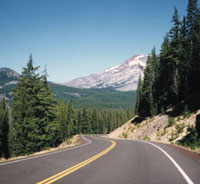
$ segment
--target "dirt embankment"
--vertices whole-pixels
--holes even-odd
[[[165,114],[163,115],[158,115],[151,118],[146,119],[137,121],[137,117],[135,117],[126,123],[122,126],[107,135],[107,137],[112,138],[126,139],[141,140],[149,140],[154,141],[171,144],[175,143],[179,140],[183,138],[188,132],[188,128],[192,126],[195,126],[196,117],[199,113],[200,115],[200,110],[199,110],[194,113],[193,113],[186,117],[182,115],[175,117],[171,117]]]

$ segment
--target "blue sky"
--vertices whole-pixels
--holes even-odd
[[[74,78],[88,75],[89,74],[102,71],[107,68],[121,63],[126,59],[136,54],[146,54],[150,53],[152,48],[156,46],[158,53],[164,36],[171,26],[171,19],[175,5],[179,12],[180,18],[186,14],[186,9],[188,0],[0,0],[0,67],[9,67],[20,73],[22,71],[22,67],[26,66],[30,53],[32,53],[35,66],[40,65],[42,71],[46,63],[49,76],[49,80],[56,82],[65,82]]]

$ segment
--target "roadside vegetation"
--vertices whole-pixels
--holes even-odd
[[[197,0],[188,0],[187,15],[180,18],[178,14],[178,10],[174,7],[174,13],[172,17],[172,26],[165,36],[159,55],[157,55],[154,48],[149,56],[147,60],[147,66],[144,72],[144,78],[139,78],[136,97],[135,113],[141,118],[153,117],[159,114],[165,114],[170,118],[162,131],[157,133],[159,140],[170,131],[171,135],[167,138],[171,142],[175,141],[187,128],[185,123],[180,124],[178,119],[174,118],[182,116],[187,119],[200,108],[200,87],[199,83],[200,79],[200,56],[199,52],[200,48],[200,9]],[[183,138],[180,142],[180,144],[193,148],[200,148],[200,140],[198,132],[199,122],[198,118],[197,118],[195,127],[188,128],[188,135]],[[198,113],[196,117],[199,117]]]
[[[70,143],[70,138],[74,135],[83,133],[84,134],[106,134],[110,132],[121,125],[133,116],[133,112],[129,109],[104,109],[88,108],[87,106],[78,109],[74,107],[72,97],[68,102],[55,99],[53,94],[50,89],[49,84],[47,81],[47,73],[45,69],[43,76],[37,73],[39,67],[33,66],[32,55],[30,58],[20,77],[16,87],[13,92],[13,100],[10,109],[5,99],[0,103],[0,158],[2,157],[7,158],[15,156],[28,155],[37,152],[49,149],[49,148],[58,147],[62,142]]]
[[[196,120],[195,128],[194,126],[188,127],[188,133],[183,139],[178,142],[178,144],[179,144],[183,146],[188,147],[193,150],[198,149],[200,148],[200,115],[197,115]]]

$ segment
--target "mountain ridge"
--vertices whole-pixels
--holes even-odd
[[[64,86],[64,85],[48,82],[50,86],[52,92],[55,98],[66,102],[70,100],[72,96],[73,98],[74,106],[77,108],[84,108],[82,107],[86,106],[89,108],[95,108],[100,109],[104,108],[117,109],[125,108],[123,109],[132,108],[135,102],[136,92],[134,91],[123,92],[117,91],[116,90],[112,88],[94,89],[82,89]],[[13,70],[8,68],[4,69],[0,68],[0,80],[2,84],[0,86],[0,101],[4,98],[9,101],[12,102],[13,93],[13,89],[16,87],[18,80],[19,74]]]
[[[123,91],[136,90],[139,76],[140,75],[143,77],[144,68],[146,67],[147,55],[141,54],[139,55],[135,55],[126,60],[120,64],[109,68],[105,70],[102,72],[95,73],[88,76],[82,77],[77,78],[63,84],[67,86],[73,87],[84,88],[104,88],[111,87],[117,89],[115,90]]]
[[[0,82],[0,86],[1,88],[6,85],[12,84],[16,84],[18,80],[19,74],[15,71],[11,69],[6,67],[2,67],[1,69],[0,67],[0,80],[1,78]]]

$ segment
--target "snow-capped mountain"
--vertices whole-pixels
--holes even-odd
[[[0,85],[5,85],[16,84],[18,80],[19,74],[13,70],[5,67],[1,67],[3,68],[0,68]]]
[[[119,65],[109,68],[102,72],[98,73],[92,74],[86,77],[81,77],[70,81],[63,84],[65,85],[73,87],[82,88],[101,88],[112,87],[118,90],[123,91],[136,90],[138,80],[140,73],[143,78],[144,67],[145,69],[147,59],[147,55],[136,55],[128,59]]]
[[[13,70],[8,68],[2,67],[4,68],[0,68],[0,101],[4,98],[8,100],[11,99],[12,92],[13,86],[15,86],[17,83],[19,76],[19,74]]]

